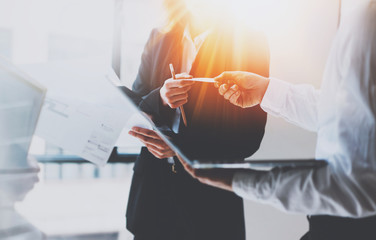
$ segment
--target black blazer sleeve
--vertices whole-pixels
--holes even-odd
[[[141,58],[141,62],[136,79],[133,84],[132,90],[141,96],[142,96],[142,100],[140,104],[141,109],[145,109],[145,110],[157,113],[159,112],[159,88],[153,90],[152,77],[152,68],[154,51],[153,47],[157,39],[158,34],[158,30],[154,29],[151,33],[148,40],[146,44]]]
[[[153,29],[146,44],[141,58],[141,62],[135,82],[133,83],[132,90],[141,96],[142,96],[142,100],[139,104],[140,109],[148,113],[171,120],[175,110],[163,105],[160,96],[161,81],[160,77],[157,73],[158,68],[160,68],[160,65],[158,61],[160,52],[159,49],[161,49],[164,42],[164,35],[157,29]]]

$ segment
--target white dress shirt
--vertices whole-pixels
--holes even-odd
[[[183,35],[182,42],[183,49],[182,58],[181,72],[190,73],[193,63],[202,45],[211,31],[212,30],[209,30],[205,31],[197,36],[193,39],[192,38],[188,27],[186,27]]]
[[[347,217],[361,217],[376,215],[376,7],[374,3],[369,3],[355,11],[343,20],[333,44],[327,64],[321,90],[316,90],[310,85],[295,85],[272,78],[261,104],[262,109],[272,115],[283,118],[288,121],[311,131],[317,131],[318,135],[316,153],[316,159],[325,159],[329,163],[328,167],[317,169],[275,169],[269,172],[243,171],[235,174],[232,185],[235,193],[244,198],[271,205],[284,211],[314,215],[326,214]]]

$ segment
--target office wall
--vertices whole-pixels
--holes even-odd
[[[289,8],[286,21],[284,26],[268,34],[271,51],[271,76],[276,77],[294,83],[309,83],[318,88],[320,85],[331,43],[336,31],[338,16],[339,0],[302,0],[298,1],[287,0]],[[309,229],[305,215],[295,215],[287,214],[268,206],[245,201],[247,233],[247,239],[278,239],[282,240],[299,239]],[[314,157],[316,134],[300,129],[282,120],[269,116],[265,136],[260,149],[253,157],[257,159],[280,158],[305,158]]]
[[[366,3],[371,1],[373,0],[342,0],[342,16],[346,16],[347,14],[351,13],[351,9],[352,10],[358,6],[360,4]]]

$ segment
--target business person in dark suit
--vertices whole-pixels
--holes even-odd
[[[134,91],[144,98],[138,107],[150,114],[161,117],[182,140],[191,154],[198,157],[230,157],[245,158],[257,151],[263,137],[266,120],[266,114],[257,106],[247,109],[237,108],[220,97],[212,84],[192,83],[183,79],[190,78],[187,74],[177,75],[178,80],[171,79],[169,64],[173,64],[177,73],[186,72],[196,77],[213,77],[227,70],[236,70],[251,71],[267,77],[269,73],[269,51],[265,37],[259,33],[242,32],[242,36],[237,37],[236,28],[230,24],[225,24],[213,15],[208,22],[188,10],[184,0],[168,0],[164,2],[170,15],[168,27],[153,30],[144,50],[138,75],[133,86]],[[138,138],[145,144],[135,164],[127,211],[127,227],[134,235],[136,240],[150,239],[177,240],[222,239],[245,240],[243,201],[232,193],[205,185],[191,178],[177,160],[174,154],[153,131],[137,127],[131,130],[130,134]],[[178,107],[183,106],[186,112],[188,124],[184,125]],[[228,139],[243,139],[238,141],[233,141]]]

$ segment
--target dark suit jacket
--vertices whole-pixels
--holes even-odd
[[[170,165],[164,160],[158,160],[143,147],[140,155],[135,164],[134,172],[127,210],[127,228],[138,237],[152,237],[154,239],[245,239],[243,208],[242,200],[232,193],[210,187],[202,184],[190,177],[180,165],[177,174],[172,173]],[[179,133],[192,157],[230,157],[243,158],[251,155],[258,149],[263,136],[266,122],[266,115],[259,106],[248,109],[241,109],[230,104],[221,97],[213,86],[206,84],[196,84],[189,93],[189,103],[184,106],[188,120],[187,129],[181,124]],[[260,34],[243,32],[242,36],[238,36],[230,30],[214,30],[205,41],[198,54],[192,68],[191,74],[197,77],[213,77],[227,70],[239,70],[255,72],[265,76],[269,75],[269,54],[266,39]],[[179,29],[175,29],[165,34],[157,30],[153,30],[144,51],[141,64],[137,78],[132,89],[143,97],[140,106],[144,111],[161,116],[172,126],[173,110],[163,106],[160,101],[159,90],[165,80],[171,77],[168,65],[172,63],[175,67],[176,73],[180,72],[182,50],[181,43],[183,32]]]

